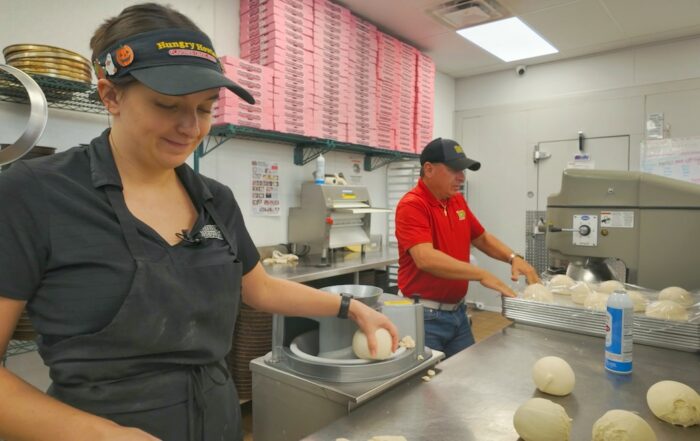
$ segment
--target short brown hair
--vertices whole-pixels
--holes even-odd
[[[90,47],[92,51],[92,60],[96,60],[100,54],[121,40],[136,34],[162,29],[169,29],[176,28],[202,32],[194,22],[181,13],[170,7],[154,3],[143,3],[127,7],[117,16],[106,19],[97,29],[90,40]],[[133,81],[133,77],[129,77],[118,83],[125,84]]]

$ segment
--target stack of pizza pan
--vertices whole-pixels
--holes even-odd
[[[3,53],[6,64],[22,70],[30,74],[37,74],[67,80],[90,84],[92,80],[92,68],[89,60],[75,52],[53,46],[34,44],[14,44],[4,48]]]

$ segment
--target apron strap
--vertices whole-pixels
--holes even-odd
[[[105,191],[111,205],[117,217],[128,247],[134,260],[145,260],[145,252],[133,217],[130,213],[127,207],[124,199],[122,190],[114,186],[106,186]]]

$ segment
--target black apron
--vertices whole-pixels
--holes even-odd
[[[223,360],[229,350],[240,301],[242,265],[237,256],[237,243],[229,234],[209,200],[203,206],[219,228],[230,249],[226,259],[216,263],[193,267],[171,262],[166,263],[149,261],[144,252],[134,219],[127,208],[121,190],[116,187],[106,187],[106,192],[117,217],[129,249],[136,263],[136,270],[130,292],[113,320],[103,329],[91,334],[74,336],[49,346],[41,344],[39,349],[53,381],[48,394],[70,405],[114,421],[121,425],[139,428],[165,441],[179,441],[242,440],[239,403],[237,393]]]

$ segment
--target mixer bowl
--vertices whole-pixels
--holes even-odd
[[[372,307],[377,303],[383,291],[382,289],[374,286],[364,285],[335,285],[321,288],[322,291],[339,294],[349,294],[355,299]]]
[[[615,273],[605,260],[595,259],[587,259],[584,261],[571,261],[567,268],[566,275],[577,281],[582,281],[590,283],[598,283],[609,280],[617,280]]]

